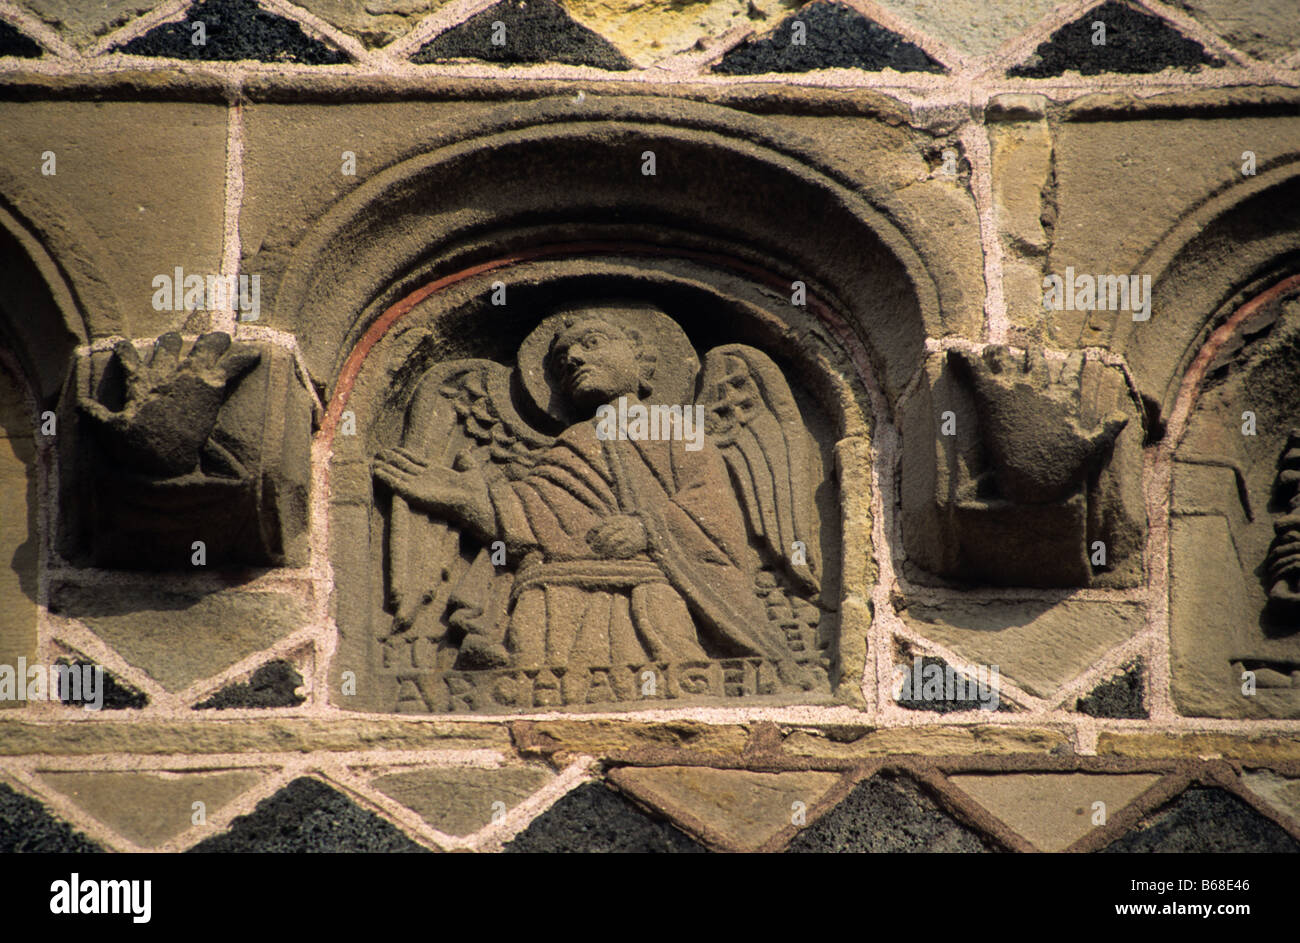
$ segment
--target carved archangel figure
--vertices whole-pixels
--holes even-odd
[[[1293,429],[1290,433],[1281,460],[1275,486],[1278,496],[1285,503],[1286,513],[1274,519],[1275,538],[1272,543],[1264,566],[1266,587],[1269,593],[1269,609],[1278,618],[1291,626],[1300,625],[1300,429]]]
[[[643,304],[608,302],[562,310],[544,320],[519,348],[516,388],[566,428],[553,438],[534,428],[511,403],[512,369],[480,358],[439,364],[422,376],[409,403],[401,446],[378,453],[373,475],[392,491],[387,592],[394,633],[414,630],[437,641],[444,667],[461,669],[615,665],[755,656],[772,661],[785,684],[807,686],[810,676],[763,597],[775,574],[793,601],[815,599],[819,592],[818,531],[807,430],[781,370],[761,351],[738,343],[716,347],[700,360],[679,326],[667,314]],[[633,420],[622,430],[609,423],[616,409]],[[703,435],[691,429],[693,416],[703,417]],[[639,406],[651,417],[638,428]]]

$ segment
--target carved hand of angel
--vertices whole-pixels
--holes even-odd
[[[1073,353],[1063,362],[1050,362],[1042,350],[1028,351],[1018,359],[1006,346],[993,346],[978,354],[952,349],[948,358],[969,378],[1002,496],[1018,503],[1044,503],[1060,500],[1079,487],[1103,460],[1129,419],[1118,410],[1096,423],[1085,423],[1081,418],[1082,382],[1086,360],[1081,351]]]
[[[374,476],[414,506],[433,514],[449,516],[483,533],[491,533],[493,529],[493,510],[486,482],[481,472],[471,467],[462,470],[431,464],[407,448],[393,448],[378,452],[373,467]]]
[[[79,396],[78,408],[102,428],[117,458],[126,465],[151,474],[178,476],[196,469],[200,454],[214,427],[229,384],[260,362],[261,354],[249,344],[234,344],[228,334],[216,331],[199,337],[183,360],[179,357],[183,344],[180,334],[172,332],[158,338],[147,366],[129,341],[120,341],[113,350],[125,376],[125,403],[122,410],[114,413],[92,397]]]
[[[585,537],[588,545],[601,557],[607,559],[628,559],[646,550],[648,546],[648,538],[643,524],[637,517],[629,515],[614,515],[605,519],[589,530]]]

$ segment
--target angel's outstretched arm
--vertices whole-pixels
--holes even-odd
[[[480,466],[470,465],[460,470],[428,463],[406,448],[382,450],[375,458],[374,475],[411,504],[435,516],[447,518],[465,526],[482,539],[489,540],[496,538],[495,514],[486,479]]]

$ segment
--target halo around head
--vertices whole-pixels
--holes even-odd
[[[547,317],[526,337],[519,350],[518,368],[523,389],[541,410],[562,423],[570,423],[576,419],[567,397],[548,365],[547,356],[556,335],[576,320],[591,318],[602,319],[622,329],[634,331],[642,348],[654,356],[654,372],[648,383],[652,389],[648,401],[670,405],[693,403],[700,363],[695,350],[677,322],[651,303],[623,300],[598,300],[567,304]]]

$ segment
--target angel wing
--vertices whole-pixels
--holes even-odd
[[[429,369],[417,383],[406,413],[402,445],[431,464],[462,468],[475,463],[489,476],[512,476],[533,463],[533,452],[548,447],[554,440],[532,428],[516,411],[510,397],[511,368],[490,360],[467,359],[439,364]],[[394,614],[393,631],[404,631],[419,622],[423,633],[439,639],[446,627],[438,627],[450,597],[475,562],[461,553],[459,529],[411,508],[405,499],[394,493],[389,527],[386,608]]]
[[[803,590],[818,593],[820,575],[818,518],[814,504],[811,468],[811,443],[792,393],[780,369],[764,353],[746,345],[733,344],[716,347],[705,355],[698,404],[705,406],[706,431],[722,452],[753,533]]]

